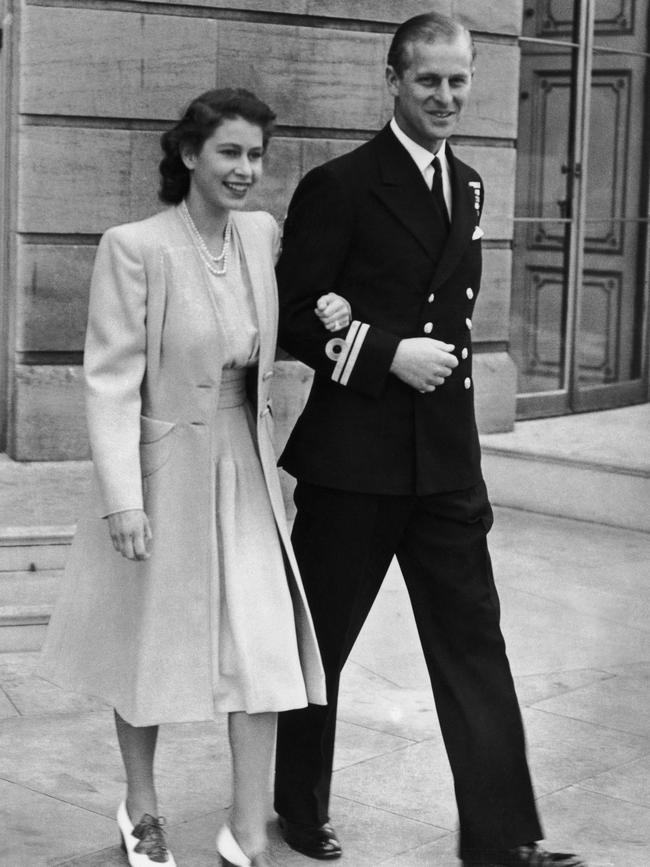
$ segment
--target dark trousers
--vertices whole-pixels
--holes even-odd
[[[441,728],[453,775],[460,823],[460,854],[466,857],[478,850],[508,848],[542,838],[526,759],[523,726],[499,623],[499,606],[486,539],[493,518],[484,483],[464,491],[418,497],[357,494],[298,482],[295,495],[297,513],[292,539],[316,629],[327,682],[328,704],[280,713],[276,764],[275,809],[283,817],[298,824],[319,825],[328,821],[338,693],[341,671],[375,599],[394,554],[397,558],[408,590],[430,678]]]

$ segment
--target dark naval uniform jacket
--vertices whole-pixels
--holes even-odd
[[[473,310],[480,286],[483,185],[478,174],[447,150],[452,186],[452,223],[448,233],[424,178],[412,158],[387,125],[372,141],[309,172],[301,181],[291,201],[285,225],[283,248],[277,269],[280,297],[280,346],[316,371],[309,398],[281,457],[280,465],[301,481],[337,489],[378,494],[427,494],[465,489],[481,482],[480,453],[474,411],[471,336]],[[459,364],[441,387],[423,395],[389,372],[399,341],[411,337],[431,337],[454,345]],[[344,296],[352,306],[351,326],[333,334],[326,331],[313,313],[317,298],[330,290]]]

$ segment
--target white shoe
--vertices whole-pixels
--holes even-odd
[[[252,867],[252,862],[241,849],[234,837],[228,825],[223,825],[217,834],[216,843],[216,847],[222,861],[222,867]]]
[[[117,823],[122,839],[122,847],[127,856],[128,862],[131,867],[148,867],[163,864],[167,867],[176,867],[176,863],[172,854],[167,848],[162,827],[164,820],[144,814],[137,826],[133,825],[128,815],[124,800],[119,806],[117,813]]]
[[[265,849],[249,859],[241,849],[228,826],[224,825],[217,834],[216,844],[217,850],[221,858],[222,867],[272,867],[273,862]]]

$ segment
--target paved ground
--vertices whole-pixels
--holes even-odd
[[[647,867],[650,861],[650,535],[498,508],[491,546],[502,600],[504,626],[527,728],[531,765],[549,846],[574,848],[586,856],[591,867]],[[455,864],[455,812],[451,782],[409,608],[398,572],[392,571],[346,670],[341,708],[332,816],[346,849],[342,866],[449,867]],[[0,655],[0,864],[15,867],[47,865],[123,865],[113,815],[123,792],[123,775],[113,734],[111,711],[90,699],[66,694],[32,676],[35,654]],[[224,723],[163,727],[157,769],[162,811],[168,817],[170,842],[180,867],[216,866],[213,839],[229,797],[230,774]],[[293,867],[318,863],[289,852],[270,825],[276,863]]]

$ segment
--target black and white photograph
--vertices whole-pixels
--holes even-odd
[[[650,0],[0,0],[0,867],[308,867],[327,862],[356,867],[649,867],[650,857]]]

